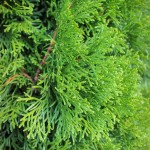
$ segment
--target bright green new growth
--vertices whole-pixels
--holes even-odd
[[[120,150],[135,149],[143,146],[138,139],[141,134],[139,128],[136,114],[138,110],[137,104],[141,97],[137,90],[140,78],[138,73],[141,63],[139,54],[134,43],[138,37],[135,37],[132,26],[136,25],[135,21],[128,23],[127,17],[129,16],[128,11],[132,11],[130,3],[124,0],[112,0],[108,1],[100,0],[51,0],[47,1],[33,0],[9,0],[0,2],[0,95],[0,149],[28,150],[35,149],[65,150],[69,149],[74,150],[100,150]],[[50,53],[47,54],[48,46],[54,42]],[[39,67],[38,81],[33,81]],[[40,65],[41,61],[48,54],[48,58]],[[56,39],[52,38],[56,31]],[[134,0],[133,4],[138,2]]]

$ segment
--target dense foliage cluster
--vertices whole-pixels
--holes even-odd
[[[142,133],[145,129],[140,127],[142,120],[145,116],[141,106],[145,101],[139,92],[140,76],[148,76],[145,70],[143,74],[144,61],[148,64],[149,57],[148,52],[149,41],[144,41],[148,36],[148,24],[144,26],[141,22],[148,21],[148,2],[141,0],[56,0],[1,0],[0,3],[0,149],[29,150],[65,150],[69,149],[74,150],[119,150],[146,149],[148,140],[146,133]],[[146,114],[149,111],[144,106]],[[148,65],[144,65],[147,70]]]

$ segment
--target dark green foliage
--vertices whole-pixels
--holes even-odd
[[[118,150],[147,149],[148,136],[144,131],[148,132],[148,121],[147,119],[148,107],[143,104],[149,105],[148,99],[144,99],[138,89],[141,79],[140,75],[145,77],[148,71],[143,71],[144,65],[149,62],[148,41],[148,34],[145,34],[149,27],[143,24],[148,16],[148,8],[144,8],[148,5],[141,0],[111,0],[107,1],[101,0],[51,0],[47,1],[41,0],[4,0],[0,2],[0,89],[0,149],[31,150],[42,150],[46,149],[55,150],[65,150],[69,149],[74,150]],[[145,126],[141,123],[146,117]],[[51,52],[47,52],[47,49],[52,47]],[[56,31],[56,39],[52,38]],[[36,72],[39,67],[40,73]],[[33,80],[35,76],[38,80]],[[43,58],[48,55],[47,59]]]

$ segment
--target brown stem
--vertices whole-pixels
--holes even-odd
[[[23,68],[22,70],[22,75],[24,76],[33,82],[33,81],[32,77],[27,74]]]
[[[52,50],[52,49],[55,43],[54,41],[56,37],[56,31],[54,31],[54,34],[51,42],[47,50],[47,51],[46,55],[45,55],[40,63],[41,67],[42,66],[44,65],[47,58],[50,52],[51,54]],[[41,71],[40,67],[38,67],[38,70],[37,68],[36,73],[33,81],[36,82],[37,82],[37,81],[39,77],[39,75]]]
[[[52,50],[52,49],[55,44],[54,39],[55,41],[56,35],[56,31],[54,31],[54,34],[51,42],[47,50],[46,55],[45,55],[40,63],[40,66],[43,66],[44,65],[47,58],[50,52],[51,54]],[[34,83],[38,81],[39,75],[41,71],[40,67],[38,67],[36,71],[36,73],[34,79],[26,73],[24,69],[22,69],[22,72],[23,76],[24,76],[30,80]]]
[[[8,80],[3,84],[6,85],[7,85],[12,81],[18,76],[19,76],[19,74],[15,74],[17,75],[14,75],[8,78]]]

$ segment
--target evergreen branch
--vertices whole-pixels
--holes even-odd
[[[55,43],[54,41],[56,37],[56,31],[54,31],[54,34],[51,42],[47,50],[47,51],[46,55],[45,55],[40,63],[40,66],[43,66],[44,65],[46,60],[48,56],[52,51],[52,49]],[[39,75],[41,71],[40,67],[38,67],[38,70],[37,68],[36,73],[34,79],[26,73],[24,69],[22,69],[22,75],[29,79],[30,80],[34,83],[38,81]]]
[[[12,76],[3,84],[6,85],[7,85],[18,76],[20,75],[17,74]]]
[[[55,43],[54,41],[56,37],[56,31],[54,31],[54,34],[51,42],[49,47],[48,47],[46,55],[44,56],[40,64],[41,66],[44,65],[46,60],[48,56],[52,51],[52,49]],[[39,66],[36,72],[36,74],[34,78],[34,82],[37,82],[39,75],[41,71],[40,67]]]
[[[27,74],[23,68],[22,70],[22,75],[24,76],[33,82],[33,81],[32,77]]]

